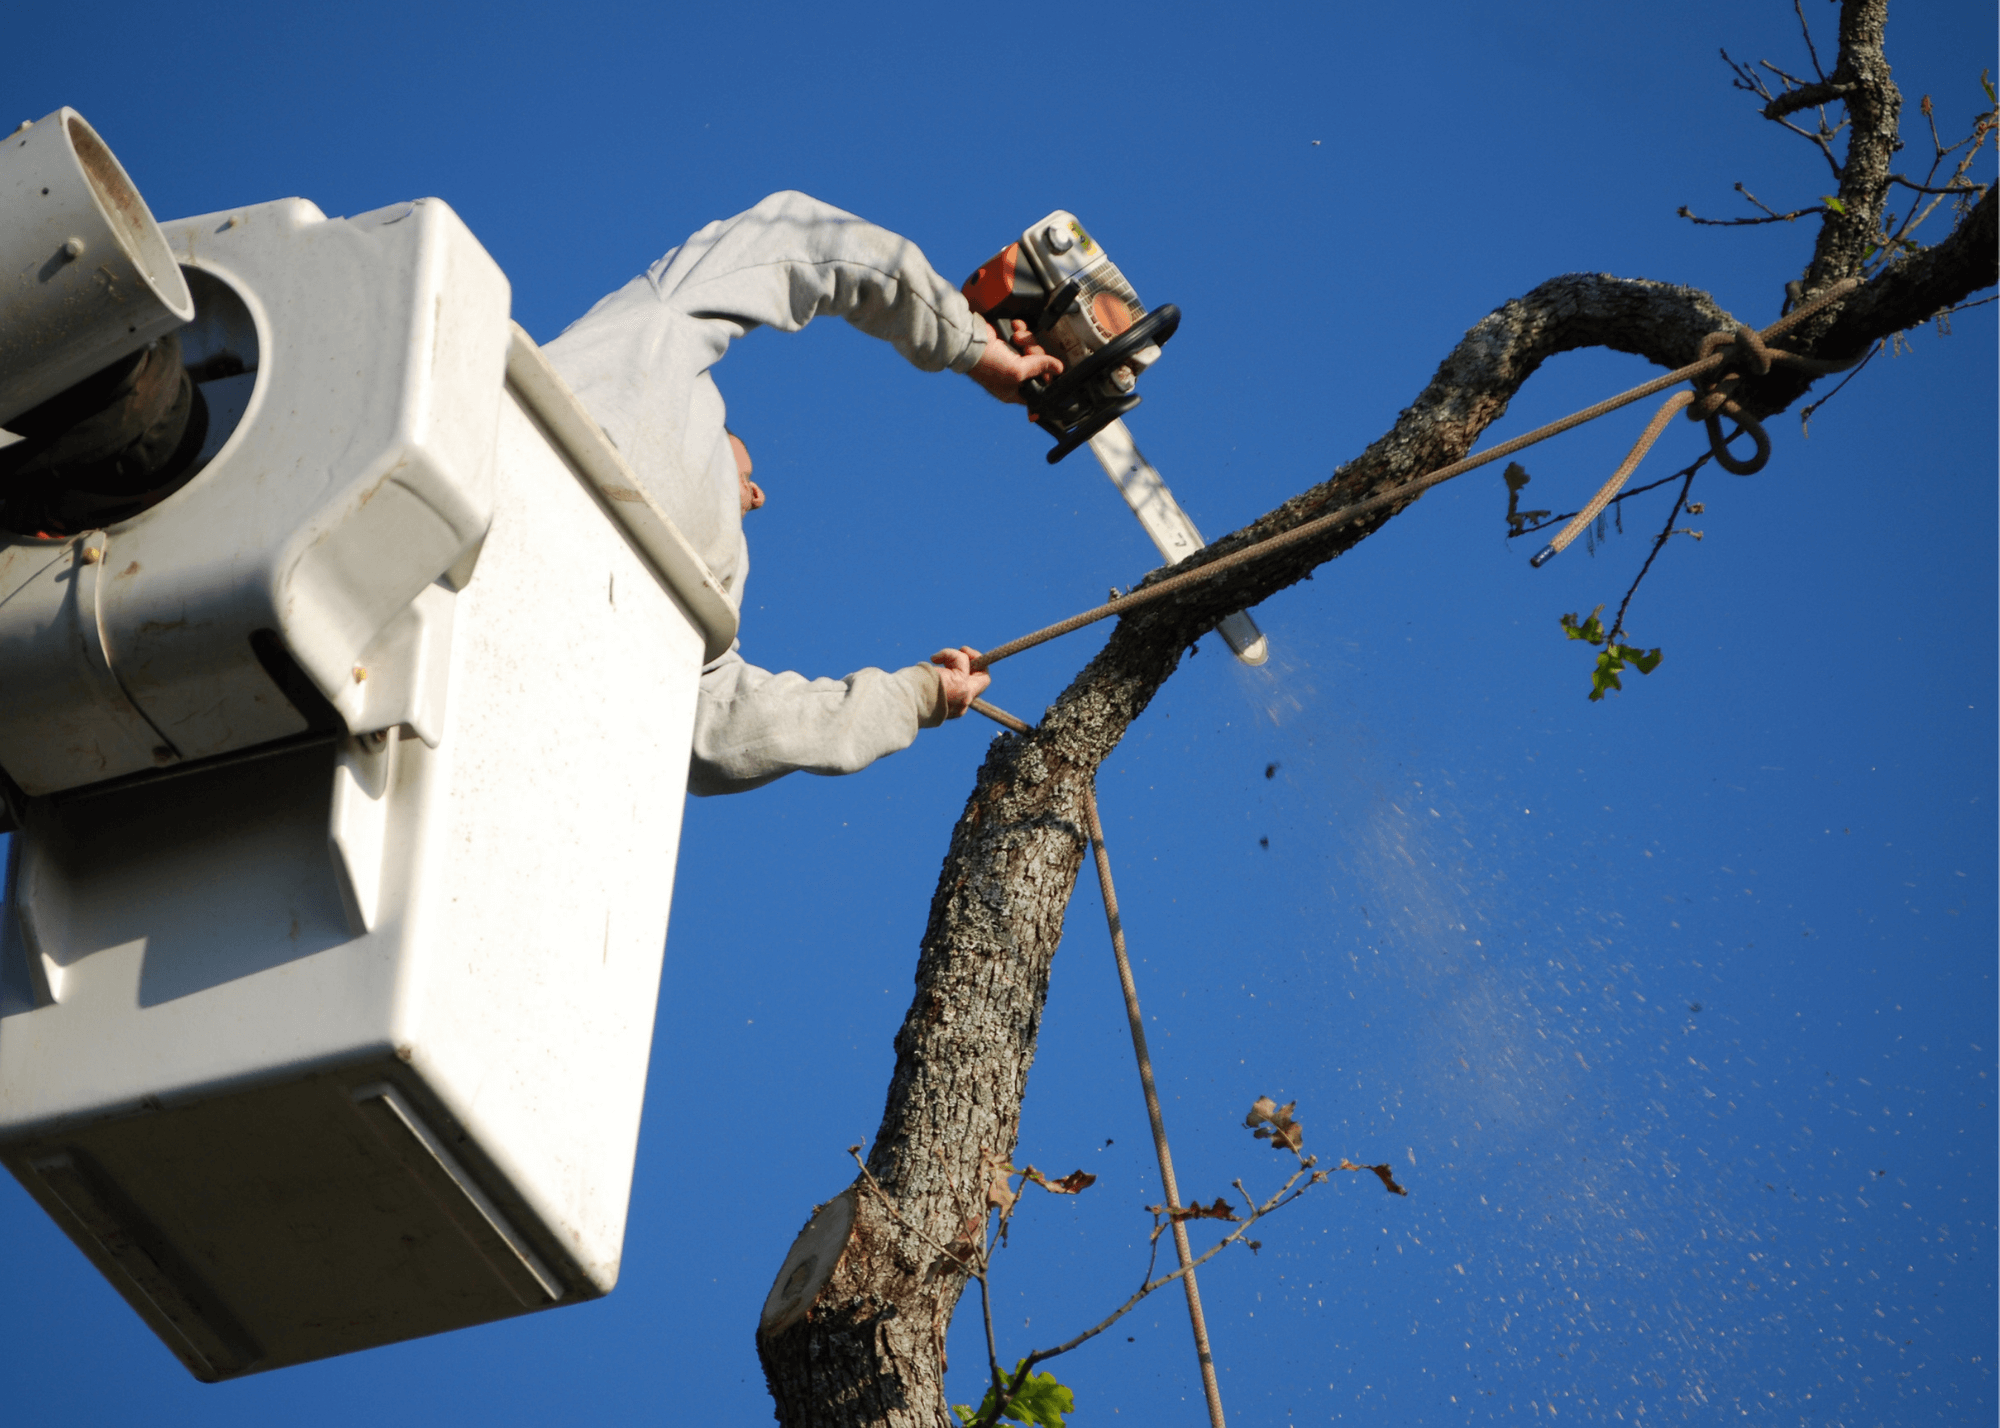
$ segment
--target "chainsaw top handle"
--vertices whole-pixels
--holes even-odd
[[[1164,344],[1176,333],[1182,314],[1175,304],[1162,304],[1107,344],[1052,380],[1034,378],[1020,384],[1019,392],[1037,424],[1057,439],[1046,459],[1054,465],[1110,423],[1137,407],[1142,400],[1135,394],[1103,395],[1091,390],[1099,380],[1148,346]],[[1058,316],[1063,308],[1052,301],[1047,311]],[[1053,318],[1044,318],[1044,328]]]

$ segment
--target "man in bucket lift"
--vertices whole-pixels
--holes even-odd
[[[1025,354],[997,335],[909,241],[800,193],[783,191],[733,218],[711,223],[593,308],[546,347],[547,356],[620,450],[649,495],[672,517],[739,609],[749,565],[741,518],[764,503],[746,447],[725,425],[725,406],[709,372],[733,340],[762,325],[795,332],[819,314],[834,314],[890,344],[920,370],[964,372],[1001,401],[1017,402],[1020,382],[1061,371],[1060,361],[1028,343]],[[891,672],[868,668],[838,680],[768,672],[744,662],[735,645],[702,671],[688,789],[697,796],[746,791],[799,769],[825,775],[852,773],[912,743],[918,731],[962,715],[990,681],[969,648],[939,651],[929,663]]]

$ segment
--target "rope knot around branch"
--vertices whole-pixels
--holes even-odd
[[[1732,332],[1713,332],[1705,338],[1699,351],[1703,360],[1728,352],[1722,367],[1696,382],[1696,395],[1686,411],[1687,418],[1706,423],[1711,452],[1719,465],[1733,474],[1748,476],[1761,470],[1768,462],[1772,446],[1760,423],[1743,409],[1733,393],[1747,371],[1751,376],[1766,376],[1776,362],[1807,360],[1782,350],[1768,347],[1759,331],[1739,323]],[[1754,442],[1754,451],[1747,459],[1734,456],[1729,445],[1746,431]],[[1725,437],[1719,418],[1726,415],[1736,420],[1737,429]]]
[[[1704,358],[1711,356],[1722,349],[1733,345],[1739,350],[1732,360],[1747,366],[1756,376],[1768,375],[1774,358],[1793,355],[1767,348],[1760,334],[1746,325],[1738,324],[1732,333],[1711,333],[1704,340],[1699,354]]]
[[[1719,466],[1735,475],[1748,476],[1762,470],[1769,460],[1772,445],[1760,422],[1744,409],[1735,394],[1747,377],[1766,377],[1775,366],[1788,366],[1815,376],[1845,369],[1854,361],[1827,361],[1767,345],[1765,335],[1739,322],[1731,332],[1711,332],[1701,344],[1700,361],[1722,356],[1721,365],[1695,381],[1696,393],[1686,412],[1688,419],[1703,421],[1707,427],[1711,451]],[[1749,433],[1756,449],[1748,458],[1739,458],[1729,449],[1738,436]],[[1737,429],[1724,436],[1719,419],[1725,415],[1736,421]],[[1771,336],[1776,337],[1779,325],[1774,325]]]
[[[1833,285],[1787,313],[1761,332],[1739,323],[1732,330],[1712,332],[1703,339],[1697,361],[1672,375],[1690,380],[1695,390],[1676,394],[1664,403],[1625,459],[1596,495],[1530,563],[1539,567],[1573,542],[1610,503],[1663,430],[1673,411],[1684,409],[1688,419],[1705,422],[1712,456],[1723,469],[1743,477],[1761,471],[1769,460],[1773,446],[1761,423],[1739,401],[1736,393],[1746,377],[1765,377],[1778,365],[1791,366],[1814,376],[1843,369],[1860,360],[1862,353],[1840,362],[1816,359],[1769,345],[1777,337],[1812,314],[1841,299],[1861,284],[1851,277]],[[1749,457],[1739,458],[1730,450],[1732,443],[1747,432],[1755,447]],[[1736,430],[1725,434],[1720,420],[1725,415],[1736,422]]]

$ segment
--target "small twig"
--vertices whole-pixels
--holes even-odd
[[[1814,214],[1825,214],[1830,211],[1823,203],[1787,213],[1779,213],[1750,192],[1742,182],[1738,181],[1732,187],[1767,216],[1718,220],[1701,218],[1683,205],[1676,214],[1701,226],[1749,226],[1779,222],[1791,222],[1803,216]]]
[[[1917,183],[1893,172],[1889,177],[1889,181],[1920,193],[1941,195],[1964,194],[1975,196],[1984,194],[1985,185],[1966,182],[1952,181],[1943,186],[1932,186]]]
[[[1817,77],[1823,83],[1827,77],[1820,63],[1807,20],[1803,13],[1802,0],[1794,0],[1795,13],[1800,23],[1803,37]]]
[[[1776,211],[1762,201],[1749,191],[1743,182],[1739,181],[1734,184],[1734,189],[1745,197],[1748,201],[1768,215],[1777,216]],[[1804,212],[1810,210],[1801,210],[1798,212]]]
[[[1720,54],[1734,75],[1732,85],[1763,100],[1762,115],[1814,144],[1822,153],[1836,182],[1840,181],[1843,171],[1831,143],[1848,123],[1845,117],[1837,124],[1828,124],[1823,105],[1829,100],[1842,97],[1852,86],[1822,76],[1818,83],[1808,85],[1767,61],[1758,62],[1763,68],[1780,77],[1782,89],[1774,93],[1755,67],[1733,60],[1724,49]],[[1818,106],[1818,132],[1806,130],[1785,117],[1798,110]],[[1820,69],[1815,52],[1814,59],[1816,72]]]
[[[1674,523],[1680,515],[1696,472],[1711,453],[1704,453],[1703,457],[1686,470],[1681,490],[1678,494],[1664,526],[1654,542],[1641,568],[1622,600],[1615,616],[1607,644],[1616,643],[1625,633],[1623,622],[1627,609],[1657,556],[1674,534]]]
[[[1937,130],[1934,108],[1927,93],[1921,103],[1921,112],[1926,119],[1930,129],[1937,158],[1941,160],[1948,153]]]
[[[982,1311],[989,1359],[989,1368],[992,1387],[998,1401],[1001,1395],[1005,1376],[997,1356],[997,1345],[991,1310],[989,1286],[983,1273],[977,1276],[980,1287]]]
[[[1736,77],[1731,86],[1753,94],[1768,101],[1776,97],[1751,66],[1741,64],[1728,55],[1726,49],[1719,49],[1720,55]]]
[[[1879,244],[1877,269],[1901,249],[1914,246],[1907,236],[1930,217],[1947,197],[1957,197],[1961,211],[1971,202],[1984,195],[1988,185],[1972,183],[1967,177],[1970,167],[1984,148],[1986,138],[2000,120],[2000,110],[1989,110],[1977,117],[1970,135],[1947,147],[1936,129],[1934,106],[1927,94],[1920,107],[1933,135],[1934,157],[1921,185],[1902,175],[1891,173],[1889,181],[1933,198],[1928,206],[1913,204],[1899,225]],[[1961,148],[1967,151],[1943,186],[1933,184],[1942,163]]]
[[[1984,299],[1962,303],[1942,309],[1934,315],[1932,319],[1940,336],[1952,336],[1951,317],[1956,313],[1971,307],[1979,306],[1997,300],[1992,295]]]
[[[1701,218],[1684,205],[1677,210],[1677,215],[1701,226],[1751,226],[1794,221],[1800,217],[1815,214],[1824,214],[1830,211],[1821,204],[1783,214],[1773,213],[1764,217],[1746,217],[1720,220]]]
[[[955,1263],[964,1265],[968,1262],[957,1251],[940,1243],[928,1233],[906,1219],[901,1213],[894,1201],[880,1185],[859,1155],[860,1145],[849,1146],[849,1156],[856,1161],[867,1184],[874,1191],[890,1214],[898,1223]]]
[[[1150,1281],[1157,1265],[1159,1238],[1158,1227],[1156,1221],[1156,1231],[1149,1238],[1149,1259],[1147,1267],[1142,1277],[1142,1286]]]
[[[1330,1172],[1312,1170],[1308,1160],[1260,1207],[1251,1202],[1251,1213],[1235,1229],[1188,1264],[1149,1280],[1120,1307],[1098,1324],[1053,1348],[1035,1351],[1028,1357],[1034,1362],[1040,1362],[1072,1350],[1107,1329],[1146,1296],[1182,1278],[1246,1235],[1257,1222],[1298,1199]],[[1307,1187],[1293,1191],[1293,1186],[1311,1172]]]
[[[1833,149],[1832,140],[1846,124],[1845,120],[1829,130],[1823,122],[1819,133],[1806,130],[1786,119],[1780,118],[1775,121],[1782,127],[1808,140],[1818,148],[1828,165],[1836,186],[1844,180],[1844,170]]]
[[[1994,115],[1990,113],[1980,119],[1972,135],[1951,149],[1942,151],[1926,176],[1924,192],[1935,194],[1930,204],[1919,212],[1914,206],[1895,236],[1899,240],[1926,220],[1947,197],[1957,196],[1961,202],[1984,194],[1987,186],[1967,183],[1965,177],[1972,164],[1984,148],[1986,136],[1994,129]],[[1928,187],[1943,159],[1962,145],[1971,145],[1957,165],[1950,180],[1941,188]],[[1891,175],[1891,179],[1913,188],[1917,186],[1897,175]]]
[[[1787,92],[1805,89],[1807,82],[1768,60],[1758,60],[1759,67],[1779,77]]]
[[[1613,498],[1610,504],[1615,506],[1623,501],[1670,483],[1690,474],[1711,457],[1706,452],[1692,465],[1641,486],[1628,489]],[[1507,539],[1536,532],[1550,527],[1564,525],[1578,513],[1573,511],[1548,517],[1537,524],[1508,532]]]
[[[1843,377],[1841,381],[1818,400],[1805,406],[1801,412],[1801,438],[1809,439],[1808,424],[1812,415],[1841,391],[1882,349],[1883,343],[1877,342],[1871,351]]]
[[[1006,1385],[995,1383],[995,1403],[990,1414],[980,1414],[968,1428],[993,1428],[1039,1364],[1073,1350],[1109,1329],[1146,1297],[1188,1275],[1247,1234],[1258,1221],[1300,1199],[1312,1185],[1323,1182],[1332,1172],[1315,1169],[1316,1157],[1301,1157],[1299,1167],[1261,1206],[1250,1200],[1250,1215],[1230,1233],[1192,1261],[1155,1279],[1150,1275],[1130,1297],[1102,1321],[1054,1347],[1032,1351],[1022,1359],[1012,1375],[1002,1375]],[[1156,1263],[1158,1233],[1153,1238]],[[989,1353],[996,1366],[998,1353]],[[1307,1185],[1297,1186],[1303,1177]]]

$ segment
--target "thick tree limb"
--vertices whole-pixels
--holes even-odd
[[[898,1062],[869,1166],[909,1222],[938,1244],[967,1236],[984,1213],[981,1152],[1011,1157],[1062,918],[1085,850],[1078,791],[1179,663],[1182,652],[1221,618],[1299,580],[1380,528],[1393,509],[1130,614],[1028,738],[996,738],[951,840],[921,948],[915,1000],[896,1041]],[[1555,278],[1495,311],[1469,332],[1390,431],[1332,478],[1209,548],[1205,561],[1463,457],[1543,361],[1560,352],[1594,345],[1640,354],[1669,369],[1693,358],[1704,336],[1734,323],[1704,292],[1595,274]],[[760,1348],[783,1422],[795,1428],[865,1423],[928,1428],[945,1421],[941,1374],[943,1336],[965,1281],[963,1273],[863,1197],[847,1251],[804,1320]],[[1840,356],[1913,323],[1995,281],[1994,198],[1989,194],[1948,241],[1887,272],[1848,301],[1819,351]],[[1796,380],[1783,368],[1745,400],[1768,415],[1797,395],[1776,384]]]
[[[1296,582],[1385,524],[1393,509],[1132,613],[1029,736],[996,738],[952,838],[924,934],[912,1007],[896,1040],[898,1061],[869,1165],[906,1220],[945,1245],[970,1234],[984,1212],[980,1154],[1011,1156],[1064,911],[1086,848],[1078,791],[1179,663],[1182,652],[1224,616]],[[1495,311],[1471,330],[1389,432],[1327,481],[1209,548],[1206,560],[1464,456],[1543,361],[1563,351],[1596,345],[1641,354],[1669,369],[1694,358],[1704,336],[1733,322],[1707,295],[1691,288],[1599,275],[1557,277]],[[931,1428],[945,1420],[940,1365],[945,1331],[965,1281],[962,1272],[863,1196],[847,1251],[805,1318],[760,1348],[782,1421],[791,1428],[868,1424]],[[1903,313],[1932,300],[1932,285],[1915,283],[1922,296],[1875,304],[1882,315]]]
[[[1847,153],[1840,172],[1839,210],[1823,220],[1804,284],[1807,295],[1861,270],[1866,253],[1880,241],[1881,218],[1895,152],[1902,146],[1898,132],[1901,98],[1883,49],[1888,0],[1843,0],[1839,25],[1839,51],[1831,78],[1848,86],[1842,98],[1851,124]]]
[[[1996,252],[2000,250],[2000,224],[1996,224],[1996,193],[1990,187],[1946,240],[1908,256],[1870,282],[1839,308],[1813,348],[1817,356],[1848,357],[1891,333],[1917,326],[1971,294],[1996,284]]]
[[[897,1207],[892,1217],[873,1195],[858,1196],[847,1246],[812,1297],[810,1311],[758,1344],[780,1420],[789,1428],[938,1428],[950,1422],[941,1382],[944,1335],[966,1279],[960,1260],[938,1249],[977,1235],[986,1210],[981,1155],[1011,1158],[1063,916],[1086,848],[1079,792],[1195,642],[1224,616],[1268,598],[1369,536],[1415,499],[1132,611],[1029,735],[996,737],[951,839],[921,945],[914,1000],[896,1039],[897,1061],[868,1169]],[[1386,434],[1323,482],[1174,569],[1182,571],[1462,458],[1546,359],[1593,345],[1638,354],[1669,369],[1694,359],[1704,337],[1735,324],[1703,291],[1663,283],[1584,274],[1554,278],[1475,324]],[[1899,100],[1880,52],[1883,0],[1847,0],[1836,76],[1853,79],[1854,133],[1840,197],[1849,214],[1828,214],[1806,279],[1807,293],[1858,271],[1878,225]],[[1996,282],[1994,195],[1989,192],[1945,242],[1891,267],[1799,338],[1797,351],[1845,357]],[[1760,417],[1782,410],[1810,384],[1782,366],[1738,395]]]

